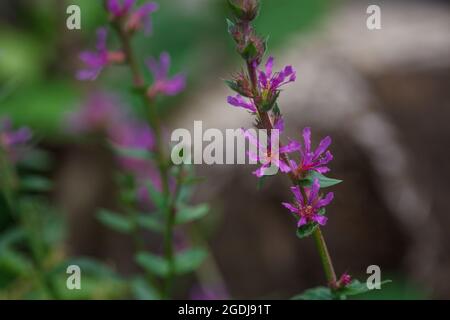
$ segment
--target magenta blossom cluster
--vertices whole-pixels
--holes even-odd
[[[304,128],[302,135],[303,137],[303,143],[293,140],[291,142],[292,147],[300,152],[300,162],[297,164],[295,161],[291,160],[291,166],[296,176],[300,176],[309,171],[313,170],[321,174],[331,171],[326,165],[334,158],[328,149],[331,144],[331,137],[328,136],[321,140],[318,147],[314,150],[312,150],[311,145],[311,129],[308,127]]]
[[[258,69],[256,64],[254,63],[257,70],[258,97],[255,97],[252,91],[250,83],[251,80],[244,75],[240,74],[236,77],[235,81],[237,85],[237,88],[240,93],[234,96],[228,96],[227,101],[230,105],[243,108],[253,113],[257,113],[257,109],[256,102],[262,105],[267,104],[272,105],[278,97],[281,87],[296,80],[296,73],[292,66],[287,66],[278,72],[273,72],[274,61],[275,61],[273,57],[269,57],[266,63],[264,70]]]
[[[333,200],[334,194],[331,192],[326,194],[326,196],[322,198],[319,194],[320,188],[320,184],[318,179],[314,179],[311,188],[305,188],[304,190],[306,198],[303,196],[299,186],[290,187],[292,192],[293,192],[295,200],[294,204],[283,202],[282,205],[292,212],[298,219],[297,225],[299,228],[309,223],[317,223],[321,225],[325,225],[327,221],[327,217],[324,216],[321,209],[328,205]]]
[[[252,173],[259,178],[265,175],[266,171],[272,166],[276,166],[281,172],[286,173],[292,170],[286,161],[282,159],[281,154],[287,154],[297,150],[295,143],[291,143],[285,146],[280,146],[276,149],[272,145],[271,140],[268,136],[268,141],[261,141],[249,130],[242,129],[243,135],[252,145],[256,147],[256,153],[250,151],[247,153],[251,161],[261,164],[263,165]],[[280,134],[284,129],[284,120],[280,117],[275,120],[273,128],[279,131]]]
[[[9,118],[0,119],[0,151],[4,152],[10,161],[15,162],[19,160],[23,153],[24,149],[30,141],[32,137],[32,133],[30,129],[26,127],[22,127],[16,130],[13,129],[12,123]]]

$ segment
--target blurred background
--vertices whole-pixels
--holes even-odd
[[[450,298],[450,206],[446,198],[450,191],[450,125],[450,5],[445,1],[386,1],[265,0],[256,26],[260,34],[269,35],[269,52],[276,57],[277,69],[291,63],[297,71],[297,81],[283,90],[281,101],[288,136],[298,139],[303,126],[312,126],[315,139],[328,135],[333,137],[333,176],[345,181],[334,189],[335,199],[329,209],[329,222],[323,231],[338,273],[346,272],[365,280],[368,265],[380,265],[383,278],[393,279],[393,283],[361,297],[371,299],[417,299]],[[108,271],[96,269],[99,274],[112,272],[126,278],[139,270],[132,261],[131,240],[105,228],[95,216],[99,208],[116,208],[117,188],[113,179],[115,165],[111,151],[100,142],[67,132],[67,116],[82,107],[90,93],[100,90],[117,94],[123,103],[134,109],[134,100],[129,94],[131,78],[126,67],[107,68],[95,83],[78,82],[73,75],[80,66],[79,52],[94,45],[96,28],[108,22],[101,1],[7,0],[0,3],[0,116],[9,116],[15,124],[32,127],[37,145],[48,152],[52,164],[46,174],[54,186],[44,195],[58,216],[55,256],[95,258],[108,266]],[[210,296],[221,298],[264,298],[285,299],[325,281],[312,239],[298,241],[294,224],[279,203],[290,199],[288,184],[281,176],[269,179],[259,191],[250,166],[196,166],[197,173],[206,178],[194,195],[194,202],[209,202],[212,213],[194,228],[207,241],[213,254],[203,267],[204,281],[210,282]],[[188,88],[182,95],[162,101],[168,131],[177,128],[193,129],[193,120],[203,120],[205,127],[225,129],[251,126],[252,120],[248,114],[227,105],[226,98],[230,93],[222,81],[240,68],[240,60],[226,31],[225,18],[230,15],[224,0],[164,0],[154,17],[153,35],[149,38],[139,35],[134,42],[141,59],[168,51],[172,57],[172,71],[187,74]],[[0,211],[0,298],[41,297],[27,292],[29,277],[15,257],[5,253],[1,241],[13,225],[5,213]],[[120,281],[100,277],[74,298],[119,298]],[[81,7],[82,30],[66,30],[66,8],[71,3]],[[366,9],[370,3],[381,6],[381,30],[368,30]],[[196,298],[196,279],[182,278],[177,297]],[[109,44],[112,48],[118,41],[111,36]],[[160,241],[149,235],[148,242]],[[46,238],[49,231],[36,236]]]

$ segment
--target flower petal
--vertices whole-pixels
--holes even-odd
[[[320,215],[314,215],[312,219],[314,221],[323,226],[325,225],[328,219],[326,216]]]
[[[292,191],[295,197],[295,198],[299,204],[303,205],[304,201],[303,197],[300,191],[300,187],[298,186],[293,186],[292,188],[291,186],[291,191]]]
[[[330,192],[323,198],[318,201],[316,205],[316,208],[321,208],[328,205],[332,201],[334,197],[334,193],[332,192]]]
[[[332,141],[331,142],[331,137],[328,136],[322,140],[317,148],[314,153],[314,158],[315,158],[319,157],[322,153],[326,151],[330,145]]]
[[[307,219],[305,217],[301,217],[298,222],[297,227],[300,227],[307,224]]]
[[[298,141],[292,140],[291,139],[290,143],[280,148],[280,153],[290,153],[292,152],[301,150],[301,145]]]
[[[297,208],[291,204],[290,203],[282,202],[282,205],[289,210],[294,213],[298,213],[298,208]]]
[[[311,131],[310,127],[307,127],[303,129],[303,134],[304,144],[305,150],[304,151],[305,155],[309,153],[310,153],[311,147]]]
[[[318,178],[314,179],[313,184],[312,184],[308,198],[308,204],[310,205],[315,201],[318,196],[318,195],[320,188],[320,183]]]

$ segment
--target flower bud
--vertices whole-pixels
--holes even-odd
[[[229,5],[233,13],[238,20],[250,22],[256,18],[259,12],[260,5],[259,0],[228,0]]]

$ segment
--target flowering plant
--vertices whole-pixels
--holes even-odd
[[[341,299],[351,295],[360,294],[369,290],[366,286],[345,273],[338,279],[324,238],[320,227],[325,226],[328,220],[326,208],[332,201],[334,197],[333,191],[322,196],[321,189],[333,186],[343,181],[324,176],[330,169],[328,165],[334,157],[328,149],[331,144],[331,137],[325,137],[314,151],[311,145],[311,129],[308,127],[303,130],[303,142],[292,140],[284,147],[280,142],[280,147],[276,154],[270,150],[270,135],[284,132],[284,122],[278,100],[281,93],[281,87],[295,81],[297,77],[294,68],[289,65],[277,72],[273,71],[275,59],[270,56],[262,69],[261,65],[267,48],[267,40],[258,35],[252,24],[260,9],[260,0],[227,0],[234,16],[234,20],[227,20],[229,33],[235,42],[237,51],[244,60],[246,68],[225,83],[238,95],[228,97],[227,100],[230,105],[248,110],[255,117],[256,127],[268,131],[267,141],[258,141],[244,130],[245,136],[252,143],[258,145],[269,145],[269,156],[266,155],[264,165],[253,173],[260,179],[264,178],[266,168],[271,164],[279,168],[281,172],[288,176],[292,184],[291,190],[294,196],[294,203],[283,202],[282,206],[289,210],[296,221],[298,238],[304,238],[312,235],[315,240],[323,266],[328,286],[311,289],[302,294],[295,297],[295,299]],[[299,163],[289,158],[295,152],[299,152]],[[261,161],[257,156],[249,154],[250,158]]]
[[[107,28],[103,27],[97,30],[97,51],[82,52],[79,57],[87,66],[76,74],[79,80],[95,80],[104,68],[116,64],[124,64],[128,66],[133,77],[134,92],[140,97],[145,107],[144,120],[126,111],[109,96],[104,94],[95,94],[80,112],[71,118],[72,127],[83,132],[95,131],[100,128],[106,135],[116,155],[118,165],[121,170],[118,180],[120,187],[120,211],[125,214],[103,209],[99,213],[99,219],[105,224],[116,231],[130,235],[134,239],[136,263],[145,271],[145,276],[136,276],[131,281],[131,289],[137,298],[153,299],[170,298],[173,294],[173,284],[175,277],[195,271],[207,256],[204,245],[176,248],[176,235],[180,233],[180,227],[203,217],[210,210],[206,204],[188,205],[193,186],[198,181],[189,167],[173,165],[169,160],[167,147],[163,141],[164,128],[161,122],[161,115],[157,107],[157,98],[177,95],[183,91],[186,85],[185,76],[181,74],[170,76],[169,72],[171,61],[168,52],[162,52],[158,58],[148,57],[145,61],[145,65],[153,77],[153,83],[147,84],[141,70],[141,62],[137,59],[132,43],[134,36],[144,29],[146,36],[151,32],[151,14],[158,10],[158,4],[149,1],[135,9],[135,0],[105,0],[105,8],[109,17],[110,25],[120,40],[120,49],[109,51],[106,41]],[[163,239],[162,252],[149,252],[142,233],[149,231],[161,235]]]

